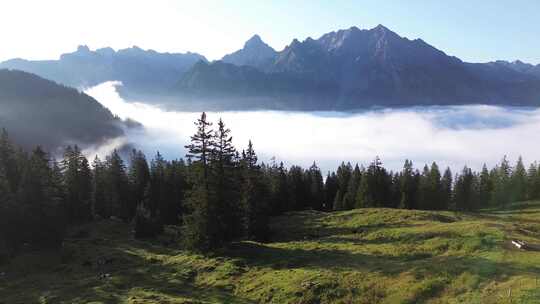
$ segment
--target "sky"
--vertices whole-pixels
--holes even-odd
[[[116,49],[137,46],[162,52],[197,52],[212,60],[217,59],[242,47],[245,41],[255,34],[259,34],[262,39],[277,50],[281,50],[295,38],[302,40],[308,37],[316,38],[327,32],[356,26],[360,28],[372,28],[381,24],[401,35],[411,39],[420,38],[449,54],[470,62],[486,62],[500,59],[512,61],[517,59],[536,64],[540,64],[540,0],[463,0],[443,1],[421,0],[384,1],[276,0],[270,1],[236,0],[207,0],[187,1],[155,0],[150,1],[130,0],[1,0],[0,5],[0,61],[12,58],[43,59],[57,59],[60,54],[75,50],[78,45],[87,45],[92,49],[109,46]]]
[[[508,108],[492,106],[473,105],[469,106],[433,107],[414,107],[402,109],[371,110],[359,113],[327,112],[294,112],[272,111],[207,113],[209,120],[215,123],[220,117],[232,131],[233,143],[239,150],[246,148],[248,141],[252,140],[260,161],[269,163],[273,157],[289,166],[294,164],[309,167],[315,160],[324,172],[334,170],[343,161],[367,165],[378,155],[387,169],[400,170],[405,160],[410,158],[418,169],[435,160],[442,168],[449,166],[455,173],[466,165],[480,171],[484,162],[490,167],[497,165],[505,154],[513,165],[521,155],[526,163],[538,160],[540,141],[523,139],[536,139],[540,125],[540,108]],[[152,159],[158,149],[166,159],[183,158],[187,152],[184,147],[195,130],[194,122],[201,113],[167,111],[143,102],[127,102],[121,98],[116,89],[118,82],[107,82],[85,91],[122,119],[132,118],[146,126],[137,130],[129,130],[124,137],[116,138],[103,145],[95,147],[85,147],[84,153],[92,160],[97,153],[102,158],[116,148],[129,143]]]

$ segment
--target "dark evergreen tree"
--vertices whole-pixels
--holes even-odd
[[[150,172],[147,160],[145,155],[140,151],[133,149],[131,152],[128,173],[129,186],[130,192],[130,196],[129,213],[131,217],[135,215],[136,208],[144,203],[145,199],[145,191],[150,181]]]
[[[110,216],[115,216],[125,220],[130,220],[130,212],[131,208],[129,202],[129,187],[125,164],[121,157],[115,149],[106,159],[105,165],[106,171],[105,175],[106,187],[105,195],[106,207],[108,210],[107,214]]]
[[[37,248],[48,248],[60,246],[64,235],[67,221],[64,209],[63,195],[58,191],[63,186],[56,184],[59,182],[52,169],[50,161],[47,154],[38,146],[32,153],[28,161],[22,176],[18,193],[18,200],[21,205],[24,216],[23,221],[24,225],[20,227],[23,232],[23,239]]]
[[[401,174],[400,185],[400,193],[401,191],[399,207],[406,209],[413,209],[418,208],[418,202],[417,204],[418,196],[418,185],[415,178],[415,173],[413,167],[412,161],[406,160]]]
[[[362,176],[362,172],[358,165],[356,165],[353,171],[349,180],[345,194],[343,198],[343,201],[341,206],[342,210],[349,210],[354,208],[356,204],[356,198],[360,184]]]
[[[391,201],[391,188],[392,178],[382,166],[380,159],[377,156],[362,176],[357,196],[356,207],[360,208],[383,207],[389,207],[393,205]]]
[[[19,163],[17,160],[17,157],[15,149],[9,138],[7,131],[3,128],[0,133],[0,167],[2,167],[5,173],[6,179],[9,186],[10,191],[13,192],[17,191],[22,172],[22,170],[18,167]]]
[[[288,210],[302,210],[306,208],[309,204],[307,200],[307,195],[305,183],[304,178],[304,170],[299,166],[290,166],[288,173],[288,177],[289,197]]]
[[[325,183],[325,191],[324,189],[325,199],[323,205],[323,210],[327,211],[331,211],[333,209],[333,205],[334,199],[336,196],[338,189],[338,180],[336,175],[333,171],[332,173],[328,173],[327,176]]]
[[[476,209],[475,184],[475,176],[471,169],[465,166],[460,174],[456,179],[453,196],[455,201],[454,204],[457,211],[471,211]]]
[[[510,189],[511,193],[510,197],[510,201],[524,201],[527,197],[527,172],[524,165],[521,157],[519,157],[515,167],[512,171],[510,179]]]
[[[107,192],[108,185],[107,184],[107,174],[105,164],[96,156],[92,164],[93,168],[93,179],[92,177],[93,185],[92,183],[93,194],[92,198],[93,204],[93,214],[103,218],[107,218],[111,216],[111,209],[109,205],[110,202],[108,201]]]
[[[269,218],[269,213],[267,205],[267,197],[268,191],[263,182],[262,173],[261,169],[257,164],[257,157],[251,141],[249,141],[248,147],[244,154],[242,162],[243,176],[243,183],[241,195],[241,205],[243,206],[244,214],[245,235],[249,239],[253,239],[259,241],[265,241],[270,237]]]
[[[239,181],[235,179],[237,176],[235,172],[238,168],[235,158],[236,150],[232,143],[231,131],[225,125],[221,118],[218,123],[218,127],[214,135],[214,139],[212,143],[212,152],[210,155],[211,163],[210,167],[212,171],[211,177],[211,186],[215,195],[215,202],[217,211],[219,218],[220,231],[223,235],[219,237],[225,241],[229,241],[242,235],[241,216],[241,209],[237,203],[239,199],[238,186]],[[250,141],[246,157],[251,159],[256,158]],[[262,174],[258,177],[262,178]]]
[[[164,212],[166,212],[166,203],[167,197],[165,174],[167,163],[160,153],[158,151],[152,161],[151,160],[149,179],[149,184],[147,205],[146,208],[150,211],[151,217],[158,218],[156,217],[161,217]]]
[[[345,210],[343,200],[347,191],[349,182],[352,175],[353,168],[350,163],[345,164],[344,162],[338,167],[336,175],[337,177],[337,182],[338,188],[336,192],[336,195],[333,201],[333,210]]]
[[[484,208],[488,206],[490,202],[491,198],[491,194],[493,189],[491,178],[491,177],[487,168],[486,164],[484,164],[482,168],[482,170],[479,176],[478,200],[478,202],[479,206],[484,207]]]
[[[452,190],[453,182],[452,173],[449,167],[447,167],[441,179],[441,186],[442,190],[441,205],[442,210],[449,210],[451,206],[452,198]]]
[[[220,229],[218,212],[215,202],[215,195],[210,187],[209,179],[210,169],[209,159],[212,154],[214,135],[211,125],[207,120],[206,114],[203,112],[201,116],[195,123],[197,129],[195,134],[191,138],[191,144],[187,145],[188,152],[187,156],[189,161],[191,161],[190,180],[192,187],[187,196],[186,207],[190,210],[184,216],[183,239],[185,246],[192,249],[204,251],[213,249],[222,246],[224,242],[220,239],[221,233]]]
[[[511,198],[511,184],[510,180],[511,174],[511,168],[505,156],[502,160],[499,166],[496,166],[493,170],[491,178],[492,184],[493,189],[491,197],[492,204],[496,206],[504,207],[510,202]]]
[[[82,153],[76,144],[74,147],[69,146],[65,149],[64,156],[61,165],[63,176],[63,181],[66,191],[66,203],[69,220],[73,222],[89,221],[92,217],[92,176],[89,164],[87,160],[82,154]]]
[[[540,172],[538,169],[538,164],[539,163],[535,162],[531,164],[527,173],[527,198],[530,200],[535,200],[540,198]]]
[[[314,162],[307,172],[308,172],[310,177],[309,180],[309,199],[312,209],[317,210],[323,210],[323,206],[325,197],[324,192],[324,184],[322,174],[318,166]]]
[[[282,161],[278,166],[274,165],[271,171],[270,191],[272,192],[271,207],[270,205],[272,215],[278,215],[289,210],[288,202],[290,201],[289,196],[288,182],[287,171]]]

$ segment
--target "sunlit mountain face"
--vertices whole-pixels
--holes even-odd
[[[263,162],[283,161],[287,164],[311,165],[316,160],[324,171],[333,170],[342,160],[367,164],[378,155],[388,168],[396,170],[401,168],[405,159],[411,159],[417,167],[436,160],[441,166],[449,166],[456,171],[467,165],[479,170],[484,162],[493,166],[506,154],[512,161],[522,155],[526,161],[534,161],[540,146],[534,139],[540,126],[540,110],[533,108],[472,105],[468,106],[444,106],[370,109],[359,112],[317,111],[313,112],[277,111],[208,112],[208,118],[215,122],[221,117],[231,129],[235,145],[241,149],[247,145],[248,140],[252,140]],[[129,131],[126,137],[118,138],[106,145],[87,150],[87,154],[99,153],[106,154],[112,149],[127,144],[140,148],[150,156],[159,151],[170,159],[184,157],[186,153],[184,147],[195,130],[193,123],[201,113],[173,111],[140,101],[127,103],[116,91],[122,85],[117,82],[107,82],[85,91],[123,119],[131,118],[143,124],[145,128]]]

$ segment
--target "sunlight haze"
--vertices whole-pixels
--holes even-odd
[[[242,47],[245,41],[256,33],[275,50],[281,50],[295,38],[302,40],[308,37],[317,38],[327,32],[351,27],[370,28],[382,24],[399,34],[411,39],[420,38],[449,54],[470,62],[483,62],[501,59],[510,61],[519,60],[535,64],[540,63],[540,25],[540,2],[531,0],[507,1],[453,1],[451,6],[446,2],[420,0],[408,1],[406,6],[400,1],[341,1],[261,1],[173,1],[167,0],[145,1],[103,1],[60,0],[48,1],[28,0],[0,2],[0,35],[3,46],[0,50],[0,61],[18,57],[29,59],[57,59],[60,54],[74,51],[78,45],[87,45],[92,49],[110,46],[116,49],[125,48],[136,45],[144,49],[154,49],[161,52],[198,52],[213,61]]]

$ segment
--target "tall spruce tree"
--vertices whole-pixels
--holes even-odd
[[[142,152],[143,151],[133,149],[131,152],[128,172],[128,176],[130,192],[130,205],[129,212],[131,216],[134,216],[137,206],[143,205],[143,203],[145,200],[145,191],[150,181],[150,172],[148,164],[146,157]]]
[[[212,171],[211,177],[211,186],[214,190],[216,207],[219,219],[220,230],[222,234],[221,238],[225,241],[229,241],[242,235],[242,226],[239,224],[241,219],[241,210],[237,203],[239,199],[238,186],[238,180],[234,180],[237,176],[235,171],[238,169],[238,165],[235,161],[236,150],[232,143],[231,131],[225,125],[221,118],[218,122],[218,127],[214,134],[214,139],[212,143],[212,152],[210,155],[211,162],[210,167]],[[252,147],[251,142],[247,153],[254,153],[248,157],[256,157],[253,150],[249,151]]]
[[[493,188],[492,184],[491,177],[487,168],[486,164],[484,164],[480,173],[479,178],[478,201],[478,203],[481,207],[486,208],[489,204],[491,199],[491,195]]]
[[[333,205],[334,199],[336,196],[338,189],[338,180],[337,176],[334,172],[330,173],[330,171],[327,175],[325,182],[324,191],[325,199],[323,205],[323,210],[326,211],[330,211],[333,209]]]
[[[453,179],[451,169],[447,167],[441,179],[442,194],[441,203],[442,210],[449,210],[451,206],[452,199],[452,195]]]
[[[412,161],[406,160],[405,161],[402,172],[401,171],[400,189],[401,191],[399,207],[405,209],[413,209],[418,208],[418,202],[417,204],[418,196],[418,185],[415,179],[414,170]]]
[[[347,191],[350,179],[351,179],[353,169],[350,163],[345,164],[343,161],[338,168],[336,174],[337,178],[337,182],[338,188],[336,192],[336,195],[333,202],[333,210],[344,210],[344,204],[343,200]]]
[[[531,163],[527,173],[527,199],[531,200],[535,200],[540,198],[540,172],[538,169],[538,163],[536,162],[532,162],[534,163]]]
[[[505,155],[500,164],[493,169],[493,173],[491,177],[493,190],[492,192],[491,199],[493,205],[501,207],[504,207],[510,202],[512,193],[511,188],[511,168]]]
[[[24,234],[25,241],[38,248],[60,247],[65,231],[67,219],[64,210],[64,203],[62,200],[62,193],[57,192],[62,186],[55,183],[59,181],[55,178],[48,155],[38,146],[32,153],[26,165],[22,177],[18,194],[18,199],[23,208],[25,225],[21,227]]]
[[[223,245],[224,241],[220,238],[221,234],[219,222],[218,210],[215,203],[215,194],[210,187],[210,166],[209,161],[214,144],[214,133],[211,127],[212,123],[208,122],[206,114],[203,112],[200,118],[195,122],[196,130],[195,134],[191,138],[191,143],[185,147],[189,150],[187,156],[191,163],[190,178],[192,188],[187,195],[186,206],[190,211],[184,216],[183,239],[185,247],[201,251],[214,249]]]
[[[93,193],[92,197],[93,205],[93,214],[103,218],[107,218],[111,216],[107,194],[107,176],[105,164],[101,160],[96,154],[96,156],[92,164],[93,169],[92,171],[93,175],[92,182],[93,180],[92,187]]]
[[[66,200],[68,216],[71,222],[78,222],[87,221],[92,218],[92,177],[90,167],[87,159],[86,159],[77,145],[73,146],[74,147],[69,146],[65,149],[64,156],[61,165],[63,176],[63,180],[66,190]]]
[[[360,167],[356,164],[354,169],[349,180],[345,194],[343,198],[342,206],[342,210],[349,210],[354,208],[356,204],[356,198],[362,177],[362,173]]]
[[[270,233],[267,200],[267,195],[268,191],[263,182],[261,169],[257,164],[257,157],[251,141],[249,141],[248,147],[243,156],[242,165],[243,173],[243,183],[241,197],[241,202],[244,212],[244,220],[245,234],[248,239],[253,239],[259,241],[266,241],[269,237]]]
[[[310,204],[312,209],[317,210],[323,210],[324,198],[324,184],[322,175],[321,171],[315,162],[314,162],[308,171],[310,176],[309,193]]]
[[[110,216],[115,216],[125,220],[129,220],[131,215],[130,211],[131,209],[129,202],[129,190],[128,177],[126,171],[126,167],[123,160],[116,149],[114,150],[111,155],[107,156],[105,164],[106,172],[105,170],[106,190],[105,192],[106,196],[106,207],[108,210],[107,214]]]
[[[517,161],[516,165],[512,171],[510,179],[510,186],[511,194],[510,201],[524,201],[527,197],[527,172],[523,163],[522,157],[520,156]]]

